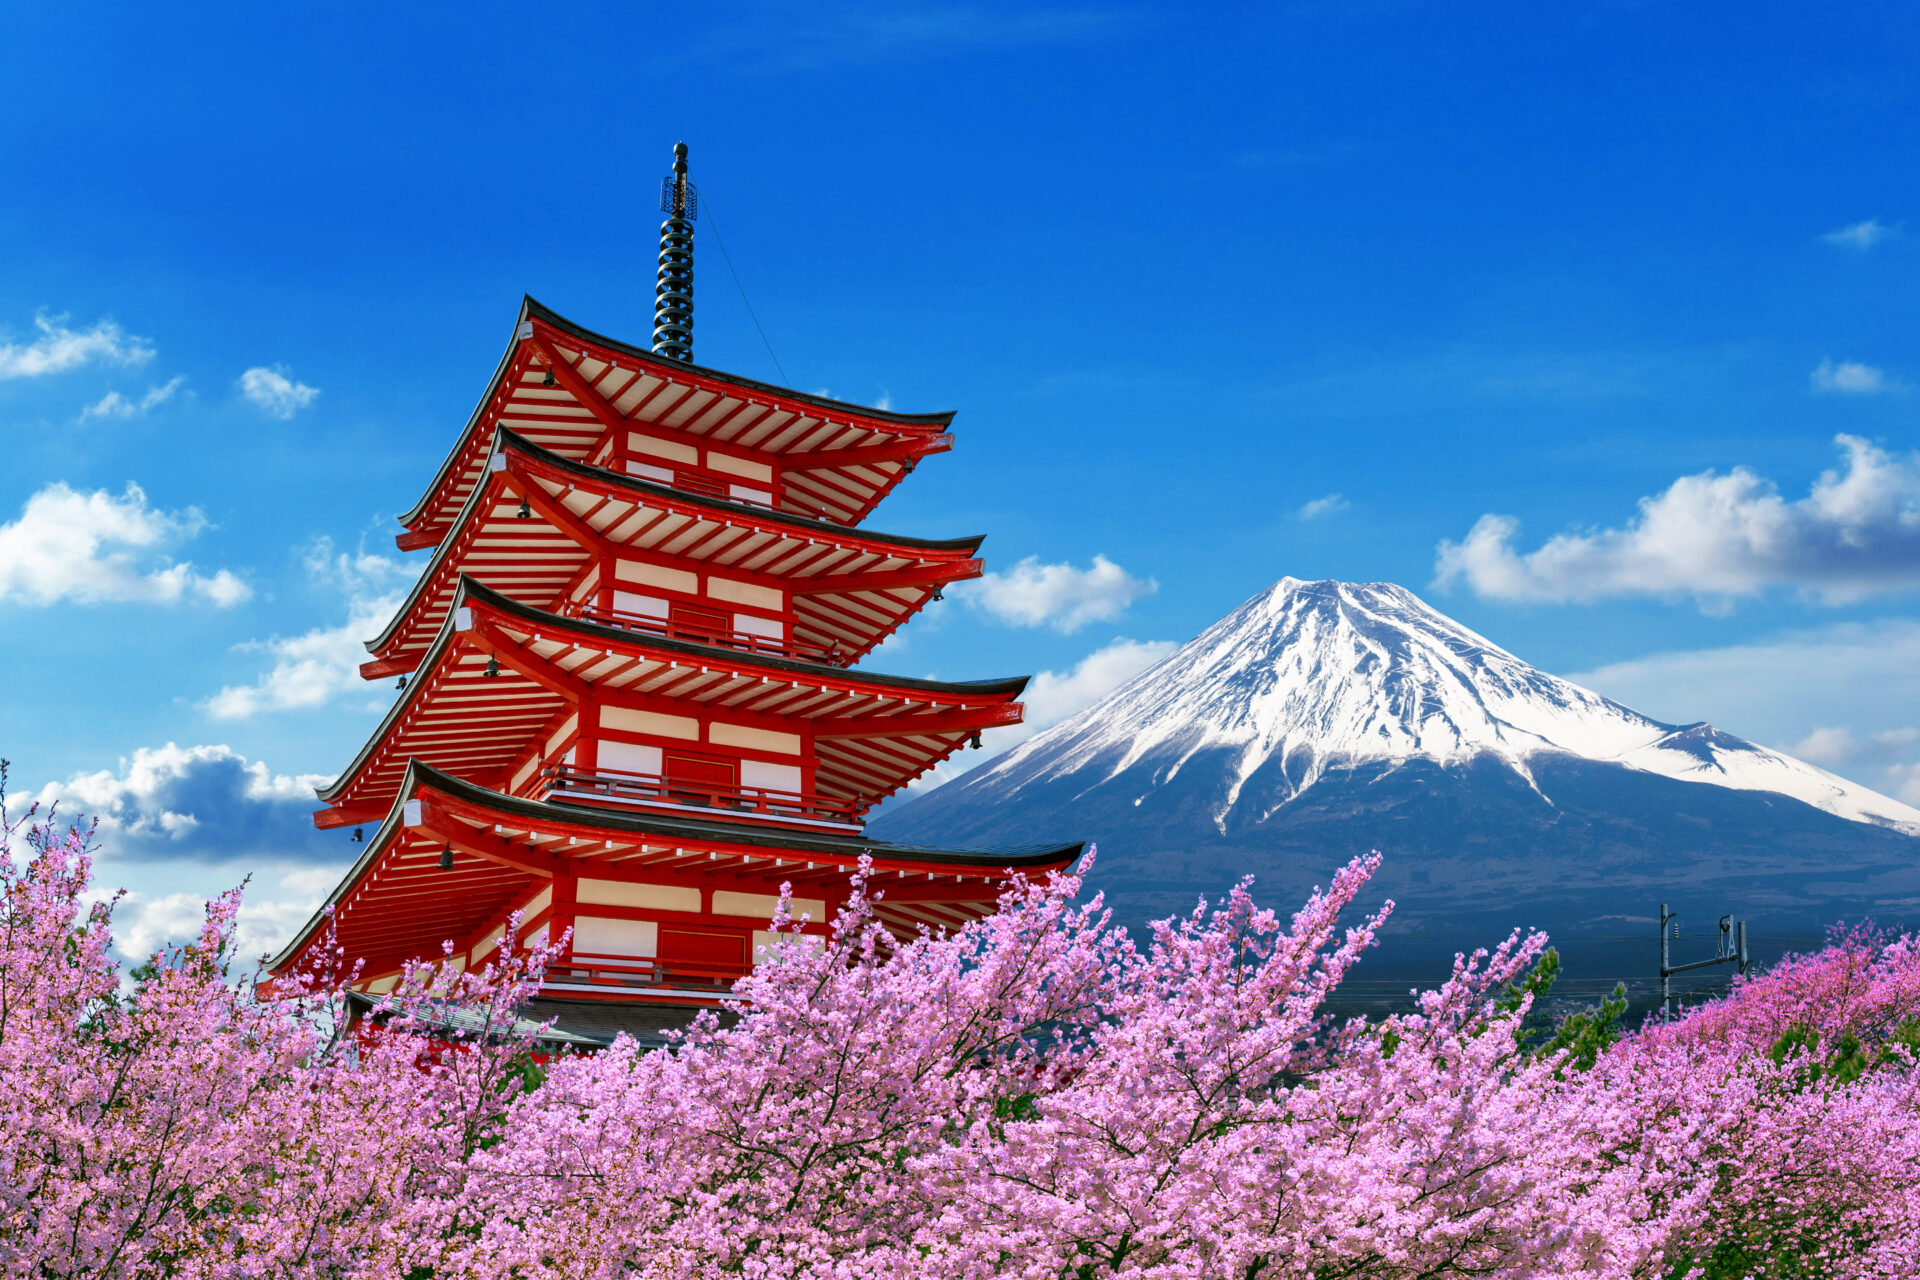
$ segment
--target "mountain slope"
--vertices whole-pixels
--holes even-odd
[[[1419,888],[1416,911],[1503,915],[1521,903],[1552,904],[1555,918],[1599,919],[1605,894],[1659,894],[1741,894],[1798,918],[1825,920],[1859,905],[1920,905],[1920,811],[1805,763],[1702,725],[1666,725],[1526,664],[1396,585],[1284,580],[1252,599],[1177,652],[1098,702],[977,770],[883,816],[874,834],[980,844],[1091,837],[1102,847],[1101,881],[1128,914],[1182,907],[1247,870],[1288,891],[1323,880],[1334,862],[1375,845],[1390,856],[1383,884]]]

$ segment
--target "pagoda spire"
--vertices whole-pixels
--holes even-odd
[[[697,215],[697,189],[687,180],[687,145],[683,141],[675,145],[672,173],[662,181],[660,208],[669,217],[661,224],[652,351],[658,355],[692,363],[693,287],[693,222]]]

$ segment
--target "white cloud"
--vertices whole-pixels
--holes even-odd
[[[1836,437],[1846,456],[1843,469],[1824,471],[1805,498],[1787,502],[1772,482],[1741,466],[1724,475],[1709,471],[1681,478],[1659,495],[1641,499],[1637,516],[1624,527],[1558,534],[1532,553],[1516,553],[1517,519],[1492,513],[1480,517],[1462,542],[1442,541],[1436,551],[1436,584],[1444,587],[1462,581],[1481,597],[1518,601],[1587,601],[1626,596],[1695,597],[1711,610],[1775,587],[1791,587],[1831,604],[1852,603],[1879,594],[1920,589],[1920,453],[1893,454],[1855,436]]]
[[[989,760],[1099,700],[1131,678],[1171,655],[1180,646],[1170,641],[1141,641],[1119,638],[1087,655],[1068,672],[1043,671],[1033,677],[1022,696],[1026,716],[1021,724],[984,731],[981,750],[958,753],[909,786],[907,794],[921,794]]]
[[[270,895],[263,887],[264,876],[248,883],[236,921],[234,955],[242,965],[279,950],[310,917],[338,878],[328,869],[318,873],[324,881],[315,888],[312,871],[296,871],[275,877],[280,892]],[[113,916],[114,950],[129,960],[142,961],[166,944],[187,941],[196,935],[204,919],[207,898],[228,888],[209,878],[206,892],[173,892],[161,894],[131,891],[118,903]]]
[[[109,418],[126,419],[143,415],[171,399],[187,380],[182,374],[153,387],[137,400],[129,398],[116,391],[110,391],[103,398],[82,411],[81,418]]]
[[[104,490],[84,493],[57,482],[30,496],[16,521],[0,526],[0,600],[36,605],[68,601],[85,604],[116,602],[174,603],[189,597],[228,607],[250,597],[250,588],[225,568],[209,576],[198,573],[189,561],[174,563],[161,553],[165,547],[193,538],[209,525],[197,507],[171,513],[148,507],[143,489],[131,482],[119,498]]]
[[[1920,742],[1920,728],[1908,726],[1861,735],[1844,726],[1821,726],[1786,748],[1788,753],[1802,759],[1828,766],[1852,765],[1867,762],[1883,762],[1906,755]]]
[[[344,832],[315,830],[310,814],[320,806],[313,789],[328,780],[324,774],[281,774],[221,743],[186,746],[141,747],[109,769],[81,773],[43,786],[35,797],[44,810],[57,806],[56,818],[66,822],[96,821],[95,886],[102,895],[127,890],[115,914],[116,951],[141,960],[164,942],[190,937],[202,922],[204,902],[251,877],[238,922],[239,956],[249,959],[284,942],[334,884],[355,850]]]
[[[363,643],[385,626],[404,599],[400,585],[411,580],[413,568],[397,560],[364,553],[336,553],[330,540],[320,538],[302,557],[314,585],[341,592],[347,597],[347,617],[341,624],[242,645],[242,649],[270,653],[274,665],[250,684],[225,687],[201,704],[215,719],[247,719],[262,712],[317,707],[341,694],[367,688],[358,668],[368,657]]]
[[[1026,708],[1025,722],[1010,733],[1025,729],[1027,737],[1072,715],[1105,696],[1127,680],[1170,656],[1179,646],[1172,641],[1138,641],[1120,638],[1086,656],[1068,672],[1043,671],[1032,679],[1022,697]]]
[[[1857,362],[1836,362],[1825,358],[1810,374],[1810,385],[1815,392],[1849,395],[1876,395],[1903,389],[1902,384],[1887,377],[1882,369]]]
[[[320,394],[320,389],[292,380],[284,366],[256,366],[245,371],[238,381],[245,398],[270,415],[283,420],[291,419],[298,411],[310,405]]]
[[[47,783],[36,798],[44,807],[59,803],[63,812],[74,809],[99,822],[102,835],[153,838],[180,844],[202,829],[202,811],[216,825],[228,820],[224,811],[236,803],[254,805],[293,801],[309,809],[315,807],[313,788],[329,779],[319,775],[279,775],[222,744],[182,747],[170,742],[161,748],[138,748],[130,758],[121,758],[118,769],[72,775],[66,782]]]
[[[1881,223],[1877,218],[1870,218],[1827,233],[1819,237],[1822,242],[1838,247],[1859,251],[1865,251],[1898,234],[1899,227]]]
[[[1008,625],[1027,627],[1047,626],[1066,635],[1089,623],[1118,618],[1133,601],[1158,589],[1154,579],[1135,579],[1103,555],[1095,555],[1089,568],[1081,571],[1068,564],[1043,564],[1033,555],[1020,561],[1004,573],[994,572],[952,588],[968,605]]]
[[[35,317],[34,325],[39,335],[27,343],[0,341],[0,380],[35,377],[64,372],[94,363],[138,365],[154,357],[154,349],[145,339],[126,334],[113,320],[100,320],[91,329],[75,330],[67,327],[65,316],[50,317],[44,314]]]
[[[891,411],[893,407],[890,391],[883,387],[877,399],[874,403],[874,407],[882,411]]]
[[[1813,762],[1908,803],[1915,802],[1911,787],[1920,780],[1920,731],[1912,722],[1920,704],[1920,620],[1898,619],[1869,624],[1851,623],[1777,635],[1742,644],[1656,653],[1568,676],[1573,681],[1670,724],[1709,720],[1724,730]]]
[[[1301,506],[1296,513],[1297,518],[1303,521],[1310,521],[1339,514],[1350,508],[1350,503],[1342,494],[1335,492],[1309,501]]]
[[[1920,806],[1920,762],[1890,768],[1885,781],[1885,792],[1907,804]]]

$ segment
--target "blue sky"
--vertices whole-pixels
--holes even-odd
[[[903,410],[958,409],[956,452],[920,468],[871,523],[933,537],[986,531],[994,580],[922,618],[882,654],[891,669],[960,678],[1038,671],[1041,719],[1071,708],[1283,575],[1400,581],[1521,656],[1663,719],[1714,723],[1920,801],[1920,200],[1915,197],[1919,12],[1905,5],[1343,3],[1254,6],[707,6],[669,18],[658,8],[155,6],[12,4],[0,18],[0,99],[16,158],[0,209],[0,605],[0,742],[15,788],[108,816],[106,875],[136,892],[125,919],[143,942],[192,917],[194,898],[253,873],[257,937],[290,924],[349,859],[343,837],[307,831],[305,784],[348,760],[393,692],[340,674],[418,564],[390,542],[503,350],[522,291],[597,329],[642,340],[649,328],[658,181],[681,138],[702,191],[695,347],[700,363]],[[757,335],[713,239],[716,221],[780,366]]]

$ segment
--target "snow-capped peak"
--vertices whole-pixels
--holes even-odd
[[[1842,817],[1920,834],[1920,811],[1809,765],[1702,725],[1667,725],[1531,666],[1394,584],[1288,579],[1255,596],[1180,650],[1101,700],[979,770],[981,782],[1000,774],[1016,789],[1094,766],[1101,781],[1148,761],[1155,784],[1170,781],[1198,750],[1226,747],[1238,764],[1215,822],[1224,824],[1249,776],[1276,759],[1297,797],[1329,771],[1366,763],[1427,759],[1448,767],[1474,757],[1494,757],[1532,783],[1531,761],[1545,752],[1606,761],[1680,780],[1784,794]]]

